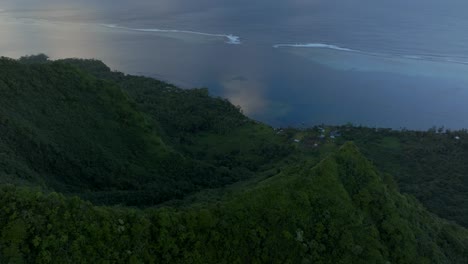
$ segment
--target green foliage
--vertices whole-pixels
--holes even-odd
[[[175,209],[166,207],[157,209],[135,210],[120,208],[95,207],[76,198],[66,198],[57,194],[43,194],[37,191],[6,186],[0,189],[0,203],[3,209],[0,214],[2,262],[23,261],[27,263],[202,263],[419,263],[465,263],[468,259],[468,234],[466,230],[432,216],[413,199],[398,193],[384,184],[380,175],[351,143],[341,149],[339,153],[328,158],[316,166],[306,163],[300,166],[291,166],[283,172],[248,189],[240,190],[212,204]]]
[[[49,57],[46,55],[41,53],[41,54],[34,55],[24,56],[18,59],[18,60],[20,63],[29,64],[37,64],[46,63],[49,61]]]
[[[13,60],[1,59],[0,64],[0,154],[7,158],[1,160],[0,174],[3,182],[9,182],[37,184],[60,192],[75,193],[99,203],[123,203],[136,205],[155,204],[163,201],[181,197],[202,188],[220,186],[238,180],[238,176],[224,168],[219,168],[202,161],[196,161],[176,151],[164,142],[153,120],[138,110],[134,101],[113,82],[98,79],[64,62],[51,62],[43,64],[23,64]]]
[[[271,127],[250,120],[241,113],[239,109],[224,99],[210,97],[206,88],[185,90],[179,89],[173,85],[150,78],[126,75],[118,72],[111,72],[109,68],[101,62],[92,60],[68,59],[63,61],[71,64],[97,77],[115,82],[134,99],[139,110],[147,114],[157,127],[165,142],[169,142],[173,147],[192,158],[205,161],[215,165],[232,168],[237,167],[236,174],[243,173],[240,171],[254,171],[265,165],[271,165],[290,154],[292,150],[282,137],[278,137]]]
[[[398,131],[386,129],[373,129],[360,127],[342,128],[344,140],[352,140],[359,146],[364,154],[380,169],[384,172],[393,175],[401,191],[413,195],[419,200],[431,211],[442,217],[455,221],[468,228],[468,162],[468,133],[464,131],[447,131],[432,129],[427,132],[419,131]]]
[[[468,230],[430,214],[414,197],[399,194],[399,189],[417,196],[430,210],[466,225],[466,207],[458,206],[466,203],[466,133],[436,131],[423,132],[379,130],[350,126],[303,130],[289,129],[277,130],[249,119],[226,100],[210,97],[206,89],[182,90],[172,85],[152,79],[113,72],[101,61],[73,59],[50,62],[44,54],[15,60],[0,58],[0,263],[468,263]],[[340,136],[330,137],[334,130],[340,130]],[[135,205],[146,209],[115,206]],[[115,205],[106,208],[95,204]],[[371,162],[363,157],[358,146]],[[298,137],[300,143],[291,143]]]
[[[454,131],[433,128],[428,131],[416,131],[383,129],[347,126],[324,126],[301,130],[291,128],[282,130],[285,137],[291,141],[295,138],[301,138],[302,142],[297,145],[298,155],[318,159],[326,157],[347,141],[353,141],[361,150],[364,155],[371,160],[376,167],[386,175],[395,176],[385,178],[385,182],[402,191],[415,197],[432,212],[444,218],[455,221],[459,224],[468,227],[468,197],[468,166],[466,162],[468,158],[468,134],[466,130]],[[333,131],[339,131],[339,136],[333,139],[330,136]],[[320,139],[322,133],[326,136]],[[323,128],[325,132],[321,132]]]

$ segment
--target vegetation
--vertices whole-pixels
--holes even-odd
[[[140,106],[113,82],[99,79],[64,62],[55,62],[36,64],[25,63],[3,58],[0,62],[0,130],[3,136],[0,140],[0,155],[4,156],[0,170],[4,176],[4,182],[25,182],[66,193],[75,193],[97,203],[141,205],[155,204],[169,199],[178,198],[202,188],[217,187],[248,177],[256,167],[271,161],[271,153],[262,151],[254,145],[236,160],[226,160],[219,154],[204,153],[210,158],[206,161],[194,152],[197,148],[181,151],[180,142],[189,147],[191,138],[184,139],[184,133],[177,135],[174,131],[198,127],[183,120],[191,120],[182,113],[191,105],[186,106],[181,102],[177,104],[184,110],[166,111],[170,106],[169,102],[159,105],[155,111],[162,112],[167,116],[156,119],[154,114],[139,111]],[[253,136],[262,133],[271,143],[273,131],[265,126],[248,121],[232,106],[231,112],[226,111],[225,118],[218,120],[219,125],[242,121],[243,125],[236,124],[236,128],[251,131]],[[203,105],[205,101],[210,102],[209,108],[222,110],[230,106],[226,101],[211,98],[196,91],[191,92],[193,101],[179,89],[171,88],[172,92],[194,105]],[[167,90],[156,87],[154,97],[163,98]],[[172,120],[172,124],[160,125],[164,120]],[[204,133],[214,128],[203,128]],[[259,140],[259,144],[270,146]],[[167,139],[174,133],[172,140]]]
[[[144,77],[132,76],[112,71],[100,61],[74,59],[51,61],[44,55],[23,57],[19,60],[0,58],[0,263],[468,263],[468,230],[442,217],[467,226],[467,169],[465,165],[467,133],[431,130],[427,132],[399,131],[348,126],[334,127],[317,127],[305,130],[272,128],[249,119],[225,99],[210,97],[206,89],[182,90],[170,84]]]
[[[383,172],[393,176],[402,192],[413,195],[431,211],[442,217],[455,221],[468,228],[468,165],[466,161],[468,157],[468,134],[466,130],[454,131],[432,128],[427,131],[417,131],[382,129],[349,126],[324,127],[326,131],[321,133],[322,126],[300,131],[293,129],[285,130],[285,136],[291,140],[301,134],[304,140],[299,144],[301,152],[309,156],[316,156],[323,155],[337,148],[348,141],[353,141],[361,149],[363,154],[373,162],[376,167]],[[330,139],[330,132],[339,131],[340,136],[334,139]],[[324,138],[319,137],[323,134]],[[313,146],[317,143],[318,147]]]
[[[401,191],[412,195],[422,202],[428,209],[441,216],[454,221],[468,228],[468,163],[468,134],[465,130],[459,131],[453,131],[441,129],[437,133],[434,128],[426,132],[378,130],[363,136],[369,130],[360,128],[361,132],[356,129],[350,130],[346,139],[361,139],[356,141],[366,155],[383,171],[393,175],[398,183]]]
[[[143,211],[127,209],[95,207],[76,198],[65,198],[54,193],[46,195],[41,193],[8,186],[1,189],[1,203],[5,205],[0,215],[2,227],[1,248],[3,262],[50,263],[81,263],[85,260],[91,260],[95,263],[321,263],[421,263],[465,263],[468,259],[468,234],[466,230],[430,215],[412,198],[398,194],[395,190],[384,184],[381,177],[369,163],[359,153],[354,145],[348,144],[341,149],[339,153],[326,159],[314,167],[307,163],[289,168],[284,172],[262,182],[253,188],[237,192],[221,202],[202,207],[195,206],[176,210],[171,208],[149,209]]]
[[[257,171],[260,166],[273,164],[291,153],[291,148],[285,138],[277,137],[272,128],[249,119],[242,114],[240,110],[225,99],[210,97],[206,88],[200,89],[183,90],[172,85],[151,78],[127,75],[117,72],[113,72],[102,62],[90,60],[68,59],[62,61],[73,65],[93,75],[98,78],[102,78],[116,83],[134,99],[139,110],[147,114],[152,121],[159,127],[159,131],[165,141],[185,155],[220,166],[232,168],[246,168],[251,171]]]

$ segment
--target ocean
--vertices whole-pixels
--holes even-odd
[[[141,1],[107,0],[96,1],[46,0],[3,0],[0,4],[0,55],[15,58],[28,54],[45,53],[53,59],[73,57],[100,59],[115,70],[158,78],[186,88],[207,87],[212,95],[227,98],[234,104],[240,106],[246,115],[276,127],[292,126],[301,127],[322,124],[337,125],[347,123],[376,127],[427,129],[433,126],[444,126],[451,129],[468,128],[468,6],[468,2],[459,0],[393,0],[293,0],[289,1],[269,0],[203,0],[197,1],[179,0]]]

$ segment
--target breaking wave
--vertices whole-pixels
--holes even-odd
[[[351,49],[338,46],[334,45],[327,44],[321,43],[308,43],[304,44],[277,44],[272,46],[275,48],[287,47],[306,48],[323,48],[336,50],[354,52],[359,52],[359,51]]]
[[[413,60],[435,62],[441,62],[461,64],[468,65],[468,57],[449,57],[433,55],[409,55],[398,53],[386,53],[370,52],[342,47],[336,45],[321,43],[306,43],[304,44],[277,44],[272,46],[275,48],[309,48],[328,49],[340,51],[358,53],[364,55],[377,57],[394,58],[401,58],[409,60]]]
[[[146,28],[133,28],[120,26],[113,24],[102,24],[102,26],[109,28],[119,29],[132,31],[145,32],[151,32],[172,33],[192,34],[196,35],[209,36],[216,37],[225,38],[227,44],[231,44],[236,45],[242,44],[242,43],[239,36],[237,36],[230,34],[215,34],[202,32],[183,30],[168,29]]]

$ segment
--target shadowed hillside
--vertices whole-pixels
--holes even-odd
[[[338,153],[324,160],[314,167],[310,165],[294,166],[252,188],[237,191],[217,203],[180,209],[164,208],[141,211],[127,209],[94,207],[88,203],[54,194],[45,195],[36,191],[18,189],[10,186],[1,188],[0,202],[5,206],[0,215],[0,220],[3,227],[1,248],[3,261],[47,263],[75,263],[90,259],[95,263],[334,263],[465,263],[468,259],[468,234],[466,230],[431,215],[413,199],[402,195],[383,183],[381,176],[357,150],[353,144],[347,144]]]
[[[129,76],[126,81],[130,87],[141,87],[129,96],[115,81],[99,79],[65,62],[51,62],[28,57],[17,61],[4,58],[0,60],[0,154],[4,156],[0,168],[1,182],[39,185],[49,189],[67,193],[76,193],[95,202],[110,204],[150,205],[176,198],[180,198],[199,189],[217,187],[249,177],[262,166],[288,154],[288,145],[280,145],[281,139],[275,137],[272,129],[249,120],[227,101],[212,98],[202,90],[186,91],[151,79]],[[236,134],[237,138],[225,140],[231,136],[226,133]],[[91,60],[92,65],[104,65]],[[278,154],[269,150],[279,150]],[[244,147],[238,147],[241,141]]]
[[[432,185],[436,172],[443,183],[453,174],[443,175],[444,170],[463,176],[462,155],[455,155],[455,162],[439,163],[435,161],[463,151],[463,145],[459,138],[436,146],[444,155],[430,155],[431,146],[421,155],[421,144],[429,146],[443,136],[405,131],[389,132],[349,126],[312,128],[308,130],[276,129],[249,119],[227,100],[210,97],[206,89],[182,90],[172,85],[149,78],[126,75],[112,71],[100,61],[72,59],[50,62],[45,55],[24,57],[18,60],[0,58],[0,263],[468,263],[468,230],[431,213],[412,196],[400,193],[398,186],[428,204],[435,199],[421,195],[416,183],[428,183],[435,195],[449,185]],[[461,191],[441,196],[440,201],[465,199]],[[449,208],[445,212],[456,213],[456,220],[464,224],[464,209]],[[435,172],[425,177],[417,176],[430,168]]]

